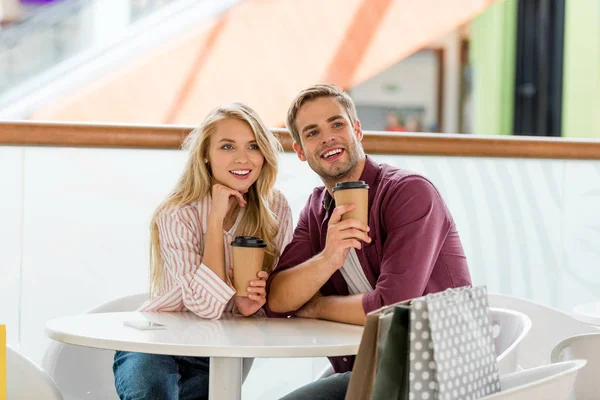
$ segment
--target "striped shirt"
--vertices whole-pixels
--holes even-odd
[[[202,263],[203,250],[207,228],[207,221],[211,206],[210,194],[197,202],[162,212],[157,219],[161,255],[163,262],[163,289],[159,296],[146,302],[138,311],[148,312],[165,311],[190,311],[201,317],[209,319],[219,319],[223,312],[235,311],[233,299],[235,292],[229,285],[229,274],[227,283]],[[280,225],[275,240],[275,245],[281,254],[292,238],[293,228],[291,210],[285,197],[280,191],[274,190],[271,209]],[[228,231],[223,231],[225,247],[225,272],[232,268],[232,241],[236,235],[236,230],[244,214],[244,208],[241,208],[234,224]],[[272,268],[274,268],[278,260],[276,259]]]

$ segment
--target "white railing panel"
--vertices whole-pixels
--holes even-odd
[[[567,163],[564,175],[564,188],[565,204],[563,218],[562,240],[565,251],[565,256],[561,265],[561,274],[560,279],[565,289],[565,295],[576,293],[576,300],[572,297],[568,299],[568,309],[577,304],[594,301],[600,298],[600,162],[571,161]]]
[[[20,294],[19,287],[20,283],[21,245],[22,188],[23,173],[23,149],[18,147],[0,147],[0,287],[0,324],[7,324],[7,343],[14,346],[18,346],[18,334],[20,303]]]
[[[81,313],[96,305],[117,297],[145,290],[147,286],[148,224],[151,213],[174,184],[185,162],[186,154],[180,151],[61,148],[0,148],[0,209],[3,277],[0,318],[9,325],[9,341],[20,316],[22,320],[21,339],[22,351],[39,362],[47,342],[43,332],[45,323],[52,318]],[[423,156],[376,155],[375,160],[423,173],[439,188],[455,219],[467,254],[474,284],[487,284],[489,290],[520,296],[569,310],[573,305],[600,297],[600,245],[600,161],[585,161]],[[262,399],[278,396],[312,380],[325,361],[320,359],[258,360],[244,387],[245,398]],[[295,223],[310,193],[320,182],[314,173],[292,153],[282,155],[277,187],[285,193],[292,208]],[[23,261],[19,259],[21,206],[23,210]],[[25,157],[24,186],[22,173],[23,153]],[[16,305],[20,294],[22,298],[21,309]]]
[[[152,211],[174,184],[185,160],[185,154],[176,150],[168,151],[151,150],[139,151],[128,150],[29,148],[26,152],[26,166],[23,277],[23,310],[30,310],[22,315],[22,351],[39,361],[48,340],[44,338],[44,328],[46,321],[60,316],[81,313],[97,305],[118,297],[148,290],[148,227]]]

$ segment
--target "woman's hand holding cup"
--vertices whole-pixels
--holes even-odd
[[[236,292],[235,302],[240,312],[245,316],[252,315],[258,311],[266,302],[266,281],[269,275],[264,271],[262,271],[265,251],[267,246],[261,238],[249,236],[237,236],[231,244],[233,264],[230,273],[231,281]]]
[[[246,296],[235,296],[235,304],[242,315],[246,316],[250,316],[254,314],[266,304],[266,281],[268,278],[268,274],[264,271],[260,271],[256,274],[258,279],[250,281],[246,290],[249,294]],[[230,278],[233,283],[233,269],[230,269]]]

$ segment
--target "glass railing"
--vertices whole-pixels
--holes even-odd
[[[0,95],[10,89],[85,50],[111,42],[118,38],[128,27],[176,0],[58,0],[29,10],[20,22],[0,28]]]

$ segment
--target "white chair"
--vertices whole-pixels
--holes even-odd
[[[531,321],[531,329],[529,333],[522,341],[520,345],[521,350],[518,355],[518,365],[525,370],[550,363],[550,354],[555,345],[566,338],[578,334],[600,332],[600,329],[576,320],[567,313],[557,309],[528,300],[506,295],[496,294],[489,294],[489,306],[518,311],[528,316]]]
[[[521,343],[528,334],[532,325],[530,318],[526,315],[517,311],[498,308],[490,308],[491,321],[493,329],[495,350],[497,357],[498,368],[501,375],[517,371],[518,367],[518,357],[519,353],[522,348]]]
[[[502,390],[498,393],[481,398],[481,400],[568,400],[576,379],[578,371],[585,366],[586,360],[573,360],[560,363],[547,365],[531,369],[515,372],[500,377]]]
[[[494,337],[494,347],[496,350],[496,359],[498,363],[498,370],[501,375],[516,371],[519,368],[517,363],[519,352],[522,348],[521,344],[531,329],[531,320],[526,314],[516,311],[490,307],[490,313]]]
[[[94,400],[107,399],[118,399],[114,384],[114,376],[112,370],[114,351],[82,347],[51,341],[43,356],[42,365],[54,380],[63,394],[65,400],[86,399]],[[103,304],[88,311],[88,313],[117,312],[133,311],[140,307],[144,301],[148,298],[148,294],[138,294],[120,298]]]
[[[496,308],[490,308],[491,321],[493,329],[495,350],[497,357],[497,361],[500,374],[505,374],[516,371],[518,366],[517,361],[521,342],[527,335],[531,328],[531,321],[528,316],[520,312],[511,310]],[[318,375],[315,380],[321,379],[332,375],[334,371],[330,363]]]
[[[55,400],[62,400],[63,398],[57,386],[49,375],[32,361],[8,345],[6,348],[7,384],[7,398],[10,399],[38,400],[36,399]]]
[[[54,380],[66,400],[108,400],[112,399],[119,400],[114,384],[114,377],[112,368],[115,351],[76,346],[52,341],[46,350],[41,364]],[[122,297],[108,302],[91,309],[88,313],[122,312],[135,311],[148,299],[148,293]],[[253,363],[253,359],[244,359],[243,368],[243,381],[245,380]]]
[[[567,360],[580,359],[586,359],[588,363],[578,374],[574,389],[575,397],[578,400],[598,399],[600,396],[600,382],[598,378],[598,372],[600,369],[600,333],[578,335],[565,339],[556,345],[551,354],[551,361],[554,363]]]

